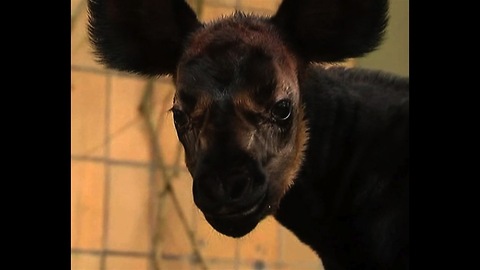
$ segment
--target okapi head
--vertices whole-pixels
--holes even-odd
[[[284,0],[273,17],[262,17],[238,13],[206,24],[199,22],[193,10],[182,0],[89,0],[90,21],[89,28],[91,40],[102,63],[111,68],[151,76],[168,74],[173,76],[176,89],[172,110],[178,137],[185,149],[187,167],[193,178],[193,191],[194,201],[214,228],[225,235],[240,237],[250,232],[265,216],[275,213],[282,197],[293,183],[300,167],[308,138],[308,125],[304,116],[300,85],[303,73],[310,62],[332,62],[362,55],[375,49],[381,41],[386,23],[387,0]]]

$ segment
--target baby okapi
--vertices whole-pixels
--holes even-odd
[[[273,17],[263,17],[239,13],[207,24],[200,23],[192,9],[182,0],[89,0],[89,33],[100,61],[110,68],[151,76],[168,74],[173,76],[176,87],[172,110],[178,137],[185,149],[187,167],[193,178],[193,199],[209,223],[220,233],[233,237],[241,237],[252,231],[259,222],[268,215],[272,215],[321,256],[325,269],[408,269],[409,255],[409,135],[409,79],[374,71],[339,68],[324,68],[311,62],[332,62],[363,55],[375,49],[381,42],[387,21],[388,0],[284,0]]]

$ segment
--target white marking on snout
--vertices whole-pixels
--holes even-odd
[[[247,149],[250,150],[251,147],[254,140],[255,134],[256,134],[256,130],[254,130],[251,134],[247,145]]]

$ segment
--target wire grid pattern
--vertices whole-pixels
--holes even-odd
[[[72,164],[91,164],[84,166],[100,167],[98,177],[103,183],[92,183],[83,194],[72,185],[72,229],[72,265],[72,269],[97,269],[101,270],[124,269],[154,270],[159,269],[322,269],[321,262],[310,254],[305,255],[305,261],[301,254],[298,260],[286,260],[293,251],[287,246],[292,245],[293,249],[308,250],[293,240],[291,234],[276,224],[267,225],[275,231],[275,240],[266,240],[257,234],[256,246],[248,247],[249,240],[220,240],[220,246],[210,252],[205,252],[205,238],[196,237],[198,229],[206,226],[199,212],[191,202],[183,203],[181,195],[172,193],[176,190],[176,185],[185,186],[191,179],[183,163],[183,150],[177,140],[161,135],[163,130],[173,126],[170,118],[164,116],[170,105],[173,94],[173,88],[169,78],[159,78],[154,81],[140,78],[130,74],[108,70],[95,63],[91,54],[85,29],[86,16],[86,0],[72,0],[72,92],[77,91],[76,84],[86,84],[97,89],[99,98],[86,99],[87,111],[90,103],[98,104],[100,118],[93,117],[93,122],[102,122],[101,140],[97,140],[95,144],[77,151],[73,142],[82,136],[91,137],[89,132],[80,135],[72,134]],[[113,226],[118,226],[112,212],[113,202],[118,190],[117,185],[123,177],[120,168],[126,168],[122,173],[132,170],[143,171],[147,182],[146,227],[147,243],[140,248],[130,250],[116,247],[112,244]],[[217,18],[219,13],[231,14],[234,9],[263,14],[272,14],[280,1],[228,0],[199,0],[187,2],[205,19]],[[150,123],[145,123],[141,113],[118,126],[113,126],[118,98],[114,90],[124,80],[139,82],[138,96],[143,96],[139,105],[139,112],[149,106],[150,110],[147,114],[154,117]],[[94,225],[99,228],[97,245],[81,244],[82,229],[75,215],[81,216],[82,209],[75,208],[73,200],[79,200],[91,193],[97,194],[101,205],[100,217]],[[132,158],[117,149],[121,147],[113,146],[118,138],[131,131],[135,127],[143,131],[147,158]],[[173,252],[167,238],[171,233],[188,235],[183,240],[183,245],[190,246]],[[274,241],[275,257],[265,260],[259,256],[241,256],[245,253],[266,254],[262,250],[264,242]],[[175,223],[186,227],[165,228],[161,222],[168,222],[175,215],[184,221]],[[222,256],[222,241],[232,245],[233,249],[231,256]],[[72,108],[72,126],[83,121],[84,113],[74,113]],[[101,85],[86,82],[84,78],[97,78]],[[155,149],[156,142],[161,148],[168,144],[168,149]],[[146,99],[148,95],[157,95],[162,97]],[[88,175],[78,181],[91,181]],[[79,101],[72,96],[72,107]],[[72,170],[72,180],[78,170]],[[154,133],[148,136],[149,126]],[[221,238],[210,233],[210,238]],[[168,179],[172,182],[171,187],[166,183]],[[133,100],[123,100],[119,102],[133,102]],[[185,193],[191,196],[191,188]],[[85,238],[94,237],[88,234]]]

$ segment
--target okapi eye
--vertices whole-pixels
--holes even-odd
[[[174,122],[177,127],[182,127],[188,123],[188,118],[186,114],[182,111],[174,108],[175,109],[172,109],[173,114]]]
[[[275,119],[275,120],[279,120],[282,121],[286,120],[290,117],[291,113],[291,104],[290,100],[284,99],[279,101],[273,106],[273,107],[271,111],[272,114]]]

